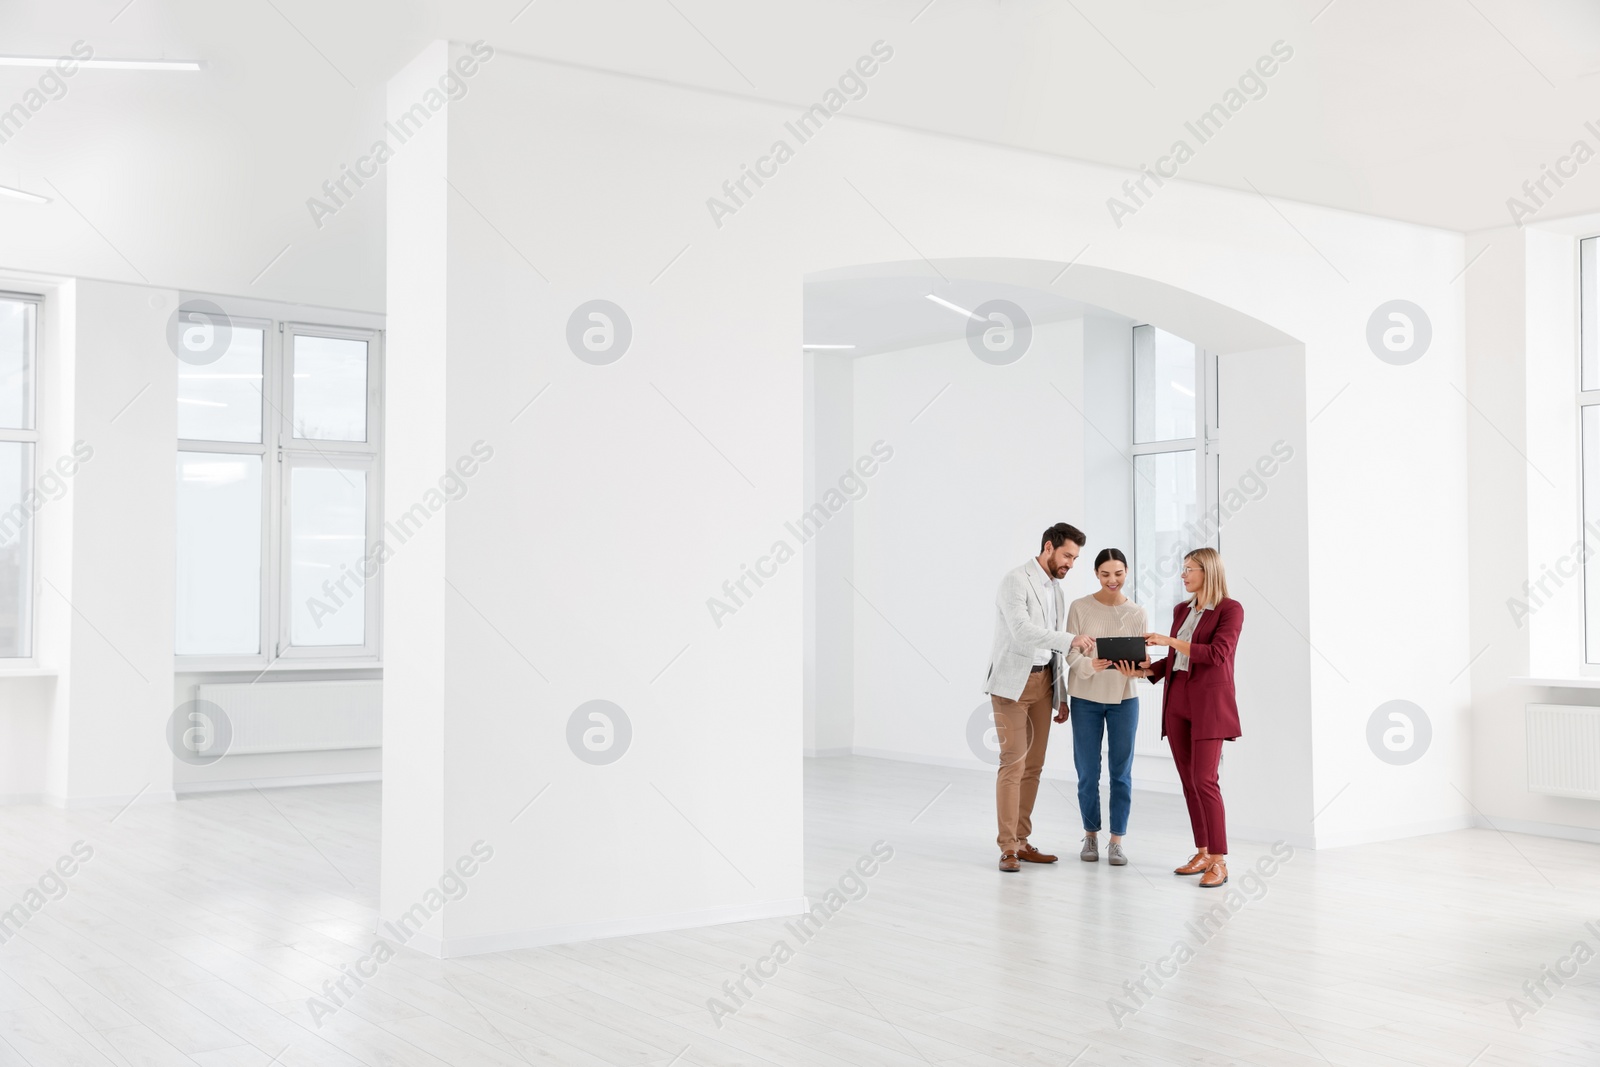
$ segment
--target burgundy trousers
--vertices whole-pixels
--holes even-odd
[[[1197,739],[1192,737],[1187,698],[1188,671],[1174,671],[1165,682],[1169,689],[1164,721],[1167,738],[1179,775],[1190,818],[1196,848],[1218,856],[1228,854],[1225,814],[1218,774],[1224,739]]]

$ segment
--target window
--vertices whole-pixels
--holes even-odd
[[[1593,531],[1600,530],[1600,237],[1590,237],[1580,241],[1580,375],[1579,414],[1581,446],[1582,543],[1593,546]],[[1600,665],[1600,560],[1591,556],[1584,564],[1585,601],[1585,662]]]
[[[34,419],[38,308],[37,298],[0,293],[0,659],[29,659],[33,656],[34,580],[34,513],[39,502],[34,485],[35,459],[38,437]]]
[[[1600,261],[1600,237],[1591,237],[1580,241],[1581,369],[1581,389],[1586,392],[1600,392]]]
[[[177,546],[176,652],[192,667],[261,666],[280,661],[377,660],[380,582],[363,568],[379,538],[381,336],[376,331],[243,318],[218,320],[215,314],[192,309],[179,318],[180,345],[187,351],[178,363]]]
[[[1216,526],[1201,519],[1214,514],[1218,444],[1215,357],[1190,342],[1146,324],[1133,329],[1133,360],[1134,598],[1147,609],[1152,626],[1161,630],[1175,605],[1184,598],[1180,574],[1183,553],[1207,543],[1219,548]]]

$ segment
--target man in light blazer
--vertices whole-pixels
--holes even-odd
[[[1057,523],[1043,533],[1038,556],[1003,576],[997,596],[993,648],[984,691],[990,695],[1001,751],[996,790],[1000,871],[1019,872],[1022,862],[1055,863],[1057,856],[1042,853],[1029,843],[1031,817],[1045,755],[1052,712],[1067,702],[1064,654],[1073,647],[1092,654],[1094,639],[1065,632],[1066,606],[1058,581],[1066,576],[1087,540],[1083,533],[1067,523]]]

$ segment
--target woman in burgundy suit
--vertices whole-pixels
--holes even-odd
[[[1163,729],[1176,763],[1190,817],[1197,853],[1174,872],[1180,875],[1202,874],[1199,885],[1210,889],[1227,883],[1225,813],[1218,778],[1223,740],[1235,740],[1241,735],[1234,685],[1234,656],[1243,621],[1243,605],[1228,597],[1222,558],[1213,548],[1200,548],[1186,554],[1181,577],[1191,599],[1175,606],[1171,636],[1148,633],[1145,642],[1169,647],[1167,658],[1138,668],[1118,666],[1124,674],[1166,681],[1163,697]]]

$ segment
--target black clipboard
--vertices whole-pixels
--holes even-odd
[[[1106,637],[1096,638],[1096,658],[1119,662],[1125,661],[1137,666],[1148,659],[1145,641],[1142,636],[1129,636],[1125,637]]]

